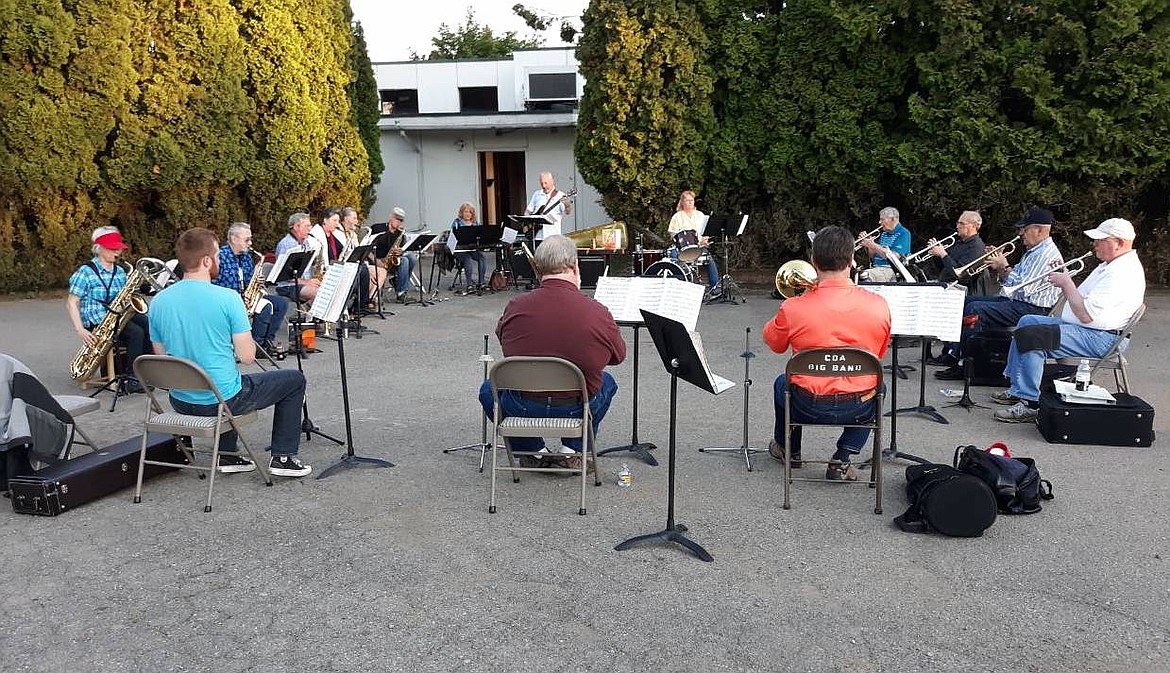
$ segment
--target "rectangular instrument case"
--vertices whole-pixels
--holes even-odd
[[[1054,391],[1044,390],[1041,394],[1037,423],[1041,433],[1048,442],[1062,444],[1086,444],[1123,447],[1150,447],[1156,437],[1153,429],[1154,409],[1141,398],[1123,393],[1115,393],[1116,405],[1065,403]]]

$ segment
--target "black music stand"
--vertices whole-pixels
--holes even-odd
[[[654,443],[638,441],[638,412],[639,330],[645,324],[641,322],[629,321],[615,321],[618,325],[632,327],[634,331],[632,369],[633,367],[633,377],[632,432],[630,444],[605,449],[597,452],[598,456],[619,452],[630,452],[650,466],[658,466],[658,461],[649,451],[657,448]]]
[[[709,299],[706,303],[729,303],[733,304],[746,303],[746,299],[743,295],[738,284],[730,274],[729,259],[729,247],[735,243],[727,239],[732,236],[738,237],[742,234],[746,227],[748,216],[745,215],[738,219],[726,214],[712,214],[708,218],[703,230],[703,235],[712,238],[716,236],[720,237],[723,254],[723,274],[720,279],[719,283],[722,288],[722,293]]]
[[[683,524],[676,524],[674,516],[676,459],[677,384],[679,376],[695,386],[718,395],[708,373],[703,355],[696,348],[685,326],[681,323],[647,311],[643,309],[641,313],[665,367],[671,373],[668,475],[668,499],[666,527],[661,531],[629,538],[615,546],[615,550],[622,551],[644,542],[672,542],[681,545],[701,560],[707,562],[713,561],[713,557],[700,545],[683,534],[688,529]]]
[[[401,251],[404,255],[412,252],[419,253],[433,242],[438,236],[431,234],[419,234]],[[419,281],[419,296],[417,300],[412,300],[408,295],[404,302],[405,305],[416,305],[425,307],[434,305],[435,302],[427,299],[425,295],[426,289],[423,285],[420,276]]]
[[[967,409],[969,413],[973,407],[984,408],[989,408],[985,405],[981,405],[970,398],[970,386],[973,376],[974,358],[969,356],[963,359],[964,373],[964,384],[963,393],[961,399],[957,402],[945,405],[945,408],[960,407]]]
[[[352,425],[347,382],[347,371],[344,352],[344,342],[346,338],[346,330],[337,330],[337,337],[340,373],[345,421],[346,439],[345,443],[347,450],[337,462],[323,470],[316,478],[323,479],[343,469],[359,467],[363,465],[377,467],[393,467],[394,464],[386,460],[355,455],[352,436]],[[360,282],[356,273],[353,278],[338,285],[336,292],[343,293],[346,299],[342,306],[347,306],[353,301],[356,290],[356,283]],[[329,316],[325,319],[332,317],[336,323],[337,316]]]
[[[360,288],[355,288],[354,297],[352,304],[351,319],[346,322],[345,326],[353,332],[353,338],[361,339],[366,334],[377,335],[379,331],[365,326],[362,322],[362,318],[366,311],[366,302],[361,301],[361,293]],[[364,283],[368,293],[369,281],[369,270],[364,261],[373,253],[374,243],[369,243],[355,246],[345,260],[338,260],[343,263],[352,262],[360,264],[357,282]],[[379,308],[371,313],[384,318]]]
[[[500,245],[504,231],[503,225],[475,225],[473,226],[461,226],[453,229],[452,232],[456,240],[456,248],[452,252],[457,258],[458,253],[477,252],[482,252]],[[476,295],[481,297],[483,289],[482,284],[476,290]],[[456,277],[464,270],[457,265],[456,270]]]
[[[552,215],[510,215],[506,218],[518,232],[531,235],[531,240],[536,241],[536,236],[546,224],[553,224],[557,222],[557,218]]]
[[[486,453],[492,446],[487,437],[487,416],[477,402],[477,406],[481,420],[481,443],[467,444],[443,449],[444,455],[465,450],[480,450],[480,457],[479,472],[483,472],[485,463]],[[483,353],[479,360],[483,367],[483,381],[487,382],[489,365],[494,360],[489,353],[489,335],[485,334],[483,338]]]
[[[699,452],[712,453],[736,453],[741,455],[745,462],[747,471],[753,471],[751,460],[751,454],[763,452],[764,449],[749,446],[749,394],[752,383],[750,376],[750,360],[756,356],[750,349],[750,337],[751,327],[746,327],[745,332],[745,349],[741,356],[744,360],[743,421],[743,438],[741,447],[733,448],[734,447],[700,448]]]

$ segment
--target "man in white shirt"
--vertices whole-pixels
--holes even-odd
[[[1100,358],[1111,348],[1119,333],[1144,301],[1145,279],[1144,270],[1133,247],[1135,232],[1131,222],[1120,218],[1111,218],[1084,233],[1092,239],[1093,253],[1102,262],[1078,288],[1069,273],[1051,272],[1046,280],[1062,292],[1066,303],[1059,318],[1039,315],[1027,315],[1020,318],[1011,345],[1004,374],[1012,381],[1009,390],[993,394],[993,402],[1014,405],[995,413],[995,419],[1004,422],[1034,422],[1038,413],[1039,386],[1042,378],[1044,363],[1047,358],[1079,357]]]
[[[525,210],[524,215],[552,215],[555,219],[555,223],[551,223],[543,227],[535,236],[535,240],[541,240],[547,235],[557,235],[561,233],[561,221],[564,217],[572,214],[572,204],[567,195],[556,188],[555,181],[552,172],[542,172],[539,176],[540,188],[534,192]]]

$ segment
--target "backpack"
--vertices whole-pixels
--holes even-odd
[[[979,537],[996,519],[996,501],[991,489],[979,478],[945,464],[916,464],[906,468],[906,491],[911,506],[893,521],[904,532],[925,533],[932,530],[945,535],[960,537]]]
[[[957,447],[953,459],[954,466],[959,470],[982,480],[994,493],[999,513],[1012,515],[1037,513],[1042,510],[1040,500],[1053,500],[1052,486],[1049,481],[1041,479],[1034,460],[1000,455],[969,445]]]

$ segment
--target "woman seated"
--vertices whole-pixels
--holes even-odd
[[[465,296],[485,287],[485,279],[487,262],[485,252],[478,250],[470,251],[456,252],[455,257],[463,268],[465,279],[465,289],[458,294]],[[465,226],[479,226],[476,216],[476,210],[472,204],[465,202],[459,206],[457,217],[452,221],[451,226],[452,230]],[[478,274],[476,282],[472,283],[472,264],[474,260],[478,266]]]

